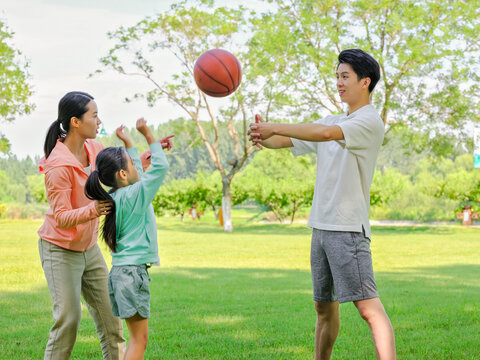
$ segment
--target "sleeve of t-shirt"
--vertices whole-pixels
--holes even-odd
[[[314,142],[301,140],[294,138],[290,138],[292,142],[293,146],[289,148],[294,156],[298,156],[312,152],[317,152],[317,142]]]
[[[293,146],[289,148],[294,156],[298,156],[309,153],[313,152],[316,153],[318,149],[318,142],[316,142],[301,140],[294,138],[290,138],[292,142]],[[321,119],[314,122],[316,124],[322,124],[326,125],[327,116],[326,118]]]
[[[342,130],[344,136],[346,149],[357,155],[375,146],[375,148],[383,142],[384,134],[384,124],[378,116],[358,116],[338,124],[337,124]]]

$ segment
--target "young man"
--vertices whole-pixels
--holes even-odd
[[[353,301],[362,317],[369,325],[378,359],[396,359],[394,332],[389,319],[378,296],[373,273],[370,245],[369,202],[371,185],[378,153],[384,138],[384,125],[376,110],[370,103],[370,95],[380,77],[379,63],[361,49],[351,49],[340,52],[336,73],[337,77],[337,87],[341,101],[349,105],[346,114],[328,116],[312,124],[286,124],[264,123],[260,116],[256,114],[255,123],[250,124],[249,134],[251,142],[273,149],[289,147],[295,156],[314,151],[317,155],[317,170],[314,197],[308,225],[313,228],[311,248],[311,265],[315,306],[317,317],[315,336],[315,360],[329,359],[339,330],[339,303]]]

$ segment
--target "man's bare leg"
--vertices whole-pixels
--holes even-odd
[[[396,358],[395,339],[393,329],[389,318],[385,311],[379,297],[375,298],[364,300],[354,302],[362,318],[366,321],[370,328],[375,348],[377,359],[384,360],[395,360]]]
[[[315,307],[317,315],[315,334],[315,360],[326,360],[330,359],[334,343],[338,335],[340,323],[339,312],[339,305],[338,301],[332,302],[319,302],[315,301]]]

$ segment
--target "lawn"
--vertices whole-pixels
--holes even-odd
[[[310,230],[304,225],[259,224],[247,211],[235,212],[233,234],[224,234],[212,218],[205,217],[200,221],[158,218],[159,249],[162,266],[151,270],[152,314],[146,359],[313,359],[314,313],[309,265]],[[372,248],[376,278],[381,298],[394,327],[399,359],[480,359],[480,230],[474,228],[426,227],[377,227],[373,229]],[[51,323],[51,302],[38,255],[36,232],[42,221],[0,220],[0,244],[2,251],[0,286],[0,329],[0,359],[41,359]],[[352,303],[341,305],[341,327],[332,359],[375,359],[374,351],[367,326],[359,316]],[[101,359],[100,347],[91,318],[85,306],[72,359]],[[108,264],[111,255],[103,251]]]

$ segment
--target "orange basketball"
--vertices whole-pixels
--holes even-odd
[[[194,76],[196,84],[204,93],[213,97],[224,97],[234,92],[240,84],[242,75],[241,66],[236,57],[228,51],[220,49],[212,49],[202,54],[197,60],[194,66]]]

